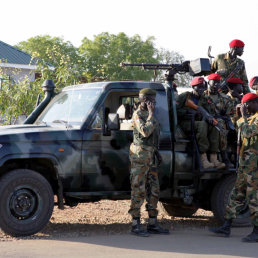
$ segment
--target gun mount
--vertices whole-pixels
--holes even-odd
[[[179,64],[158,64],[136,63],[126,63],[124,62],[120,64],[123,67],[129,66],[130,67],[140,67],[145,70],[154,70],[154,74],[156,74],[156,70],[167,70],[166,74],[165,75],[166,81],[172,86],[172,82],[176,79],[174,77],[176,73],[182,74],[188,72],[193,76],[206,75],[210,73],[211,69],[210,63],[208,58],[199,58],[192,61],[184,61],[183,63]]]

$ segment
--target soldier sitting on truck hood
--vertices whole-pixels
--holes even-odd
[[[177,112],[179,124],[184,132],[188,134],[191,133],[191,122],[189,118],[185,116],[188,114],[195,114],[194,130],[195,128],[196,138],[197,142],[201,156],[201,162],[204,169],[212,168],[216,167],[219,168],[224,163],[220,163],[217,159],[217,153],[219,146],[219,133],[217,129],[205,121],[203,121],[197,111],[187,105],[189,99],[191,101],[196,105],[198,105],[198,103],[203,96],[204,91],[207,90],[207,83],[203,77],[195,77],[190,84],[194,90],[191,92],[185,92],[179,95],[177,99]],[[207,152],[210,152],[211,162],[207,159]]]

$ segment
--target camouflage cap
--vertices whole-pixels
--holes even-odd
[[[143,88],[145,89],[141,89],[139,93],[139,95],[152,95],[156,96],[156,91],[148,88]]]

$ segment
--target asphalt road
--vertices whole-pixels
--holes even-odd
[[[249,227],[245,228],[233,228],[231,238],[216,237],[205,228],[181,229],[173,230],[170,235],[153,235],[147,238],[143,238],[131,235],[130,233],[114,234],[103,234],[87,236],[82,237],[78,236],[51,238],[45,237],[33,239],[13,239],[0,242],[0,257],[17,257],[21,258],[40,257],[92,257],[96,258],[101,257],[110,258],[108,257],[130,258],[142,258],[185,257],[231,257],[258,257],[258,243],[242,243],[241,238],[251,232],[252,228]]]

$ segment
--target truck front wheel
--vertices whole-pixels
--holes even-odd
[[[0,226],[3,231],[13,236],[27,236],[39,232],[48,222],[52,214],[54,205],[54,195],[51,187],[48,181],[41,175],[33,170],[25,169],[16,169],[4,175],[0,180]]]
[[[231,192],[234,186],[236,179],[236,175],[231,175],[224,178],[217,183],[214,188],[212,192],[211,201],[211,207],[215,217],[221,221],[222,223],[224,220],[224,216],[226,208],[230,195]],[[249,226],[250,224],[250,213],[247,205],[246,203],[245,207],[236,219],[233,220],[233,226]]]

